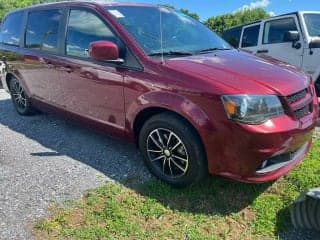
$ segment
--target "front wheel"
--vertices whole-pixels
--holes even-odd
[[[163,181],[175,187],[185,187],[200,181],[203,177],[207,175],[207,163],[204,149],[199,137],[193,127],[183,119],[171,113],[161,113],[150,118],[144,125],[140,133],[139,140],[140,149],[144,157],[145,162],[151,173]]]
[[[34,114],[35,111],[33,107],[32,107],[28,97],[27,96],[24,89],[21,85],[17,79],[14,78],[10,80],[9,87],[11,96],[13,103],[14,106],[17,112],[21,115],[30,115]]]

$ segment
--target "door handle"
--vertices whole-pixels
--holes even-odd
[[[270,51],[266,49],[262,49],[264,50],[257,50],[257,53],[268,53]]]
[[[73,69],[69,66],[65,66],[67,67],[63,67],[59,68],[63,71],[64,71],[68,73],[72,73],[73,71]]]

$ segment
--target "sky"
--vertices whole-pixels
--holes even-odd
[[[307,10],[320,11],[320,0],[250,0],[186,0],[139,0],[127,1],[125,2],[138,2],[158,4],[169,4],[174,6],[178,9],[182,8],[190,10],[192,12],[196,12],[200,17],[202,21],[206,20],[208,17],[215,16],[236,11],[236,10],[246,8],[262,7],[272,14],[277,15],[295,11],[300,10]]]

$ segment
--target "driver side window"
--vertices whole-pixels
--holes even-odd
[[[284,36],[286,32],[291,31],[298,31],[298,29],[294,18],[292,17],[288,17],[290,18],[285,18],[269,21],[265,23],[264,34],[263,40],[263,44],[269,44],[282,43],[287,41],[284,41]]]
[[[97,16],[89,11],[83,10],[71,10],[70,12],[68,25],[67,27],[66,50],[66,55],[84,58],[89,58],[88,49],[91,42],[99,41],[102,40],[111,41],[117,44],[119,39],[115,36],[107,25]]]

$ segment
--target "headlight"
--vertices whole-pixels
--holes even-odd
[[[264,122],[270,119],[278,116],[284,114],[284,110],[282,105],[278,97],[274,95],[223,95],[222,98],[223,104],[229,119],[249,124],[259,124]]]

